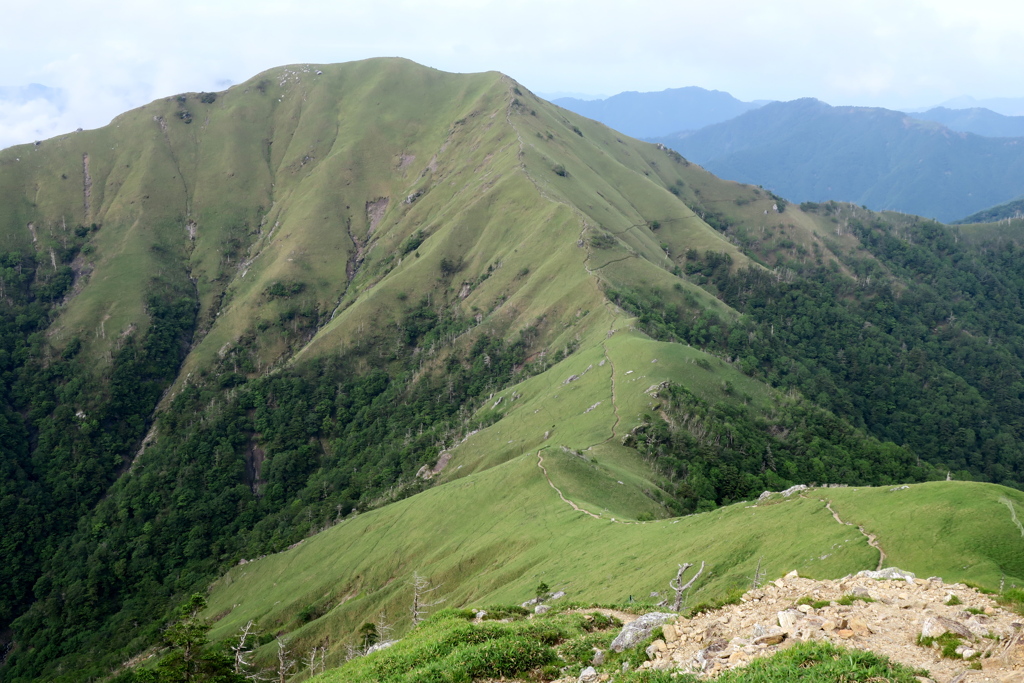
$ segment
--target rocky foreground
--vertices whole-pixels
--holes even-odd
[[[655,624],[661,623],[664,636],[647,647],[648,659],[643,668],[680,671],[709,678],[804,640],[828,640],[845,647],[869,650],[909,666],[930,671],[928,680],[938,683],[967,683],[977,681],[1024,683],[1024,618],[997,605],[990,597],[962,584],[946,584],[939,578],[922,579],[893,568],[832,581],[818,581],[799,577],[795,572],[743,595],[741,602],[688,619],[671,615],[642,618],[626,626],[612,647],[619,650],[648,637]],[[614,674],[598,673],[591,667],[578,678],[579,683],[614,680]],[[878,575],[898,578],[873,578]]]

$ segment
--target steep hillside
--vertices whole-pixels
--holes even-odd
[[[795,202],[847,201],[878,210],[894,210],[949,221],[1019,196],[1024,188],[1024,153],[1018,139],[986,138],[968,133],[956,133],[941,125],[919,121],[899,112],[880,109],[830,106],[811,98],[782,103],[772,103],[728,121],[694,132],[657,139],[724,178],[763,185]]]
[[[705,554],[716,566],[698,592],[711,598],[734,588],[762,548],[791,544],[779,569],[799,561],[827,576],[873,560],[871,548],[830,523],[798,540],[802,518],[750,525],[740,501],[797,484],[892,485],[956,477],[1020,487],[1024,479],[1024,380],[1021,376],[1024,252],[1011,228],[969,230],[832,203],[795,207],[768,191],[721,180],[662,146],[638,142],[543,101],[502,74],[447,75],[403,60],[383,59],[347,64],[277,68],[223,93],[187,93],[126,113],[107,126],[0,152],[0,462],[1,630],[4,680],[83,680],[104,675],[156,643],[176,606],[242,561],[297,548],[235,569],[220,582],[255,598],[236,610],[237,594],[211,593],[218,638],[252,616],[299,644],[331,635],[331,657],[340,658],[358,621],[405,602],[404,582],[417,570],[449,585],[451,602],[515,598],[535,580],[571,581],[581,600],[621,600],[647,544],[660,547],[641,584],[660,581],[679,555]],[[1019,577],[1012,524],[954,534],[942,559],[906,558],[931,573],[957,551],[977,558],[960,576],[991,585],[997,572]],[[930,503],[910,495],[871,513],[872,524],[957,498],[950,483]],[[254,575],[300,556],[313,573],[267,585]],[[1018,495],[1009,489],[978,485],[977,503]],[[779,504],[824,519],[820,501]],[[986,539],[984,548],[958,551],[966,537]],[[849,553],[817,552],[842,537]],[[614,557],[610,541],[637,551]],[[981,518],[1005,511],[987,503]],[[734,528],[734,545],[719,543]]]

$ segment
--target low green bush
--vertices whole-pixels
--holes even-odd
[[[892,662],[885,657],[868,651],[847,650],[825,642],[804,642],[766,658],[757,659],[746,667],[727,671],[716,679],[716,683],[788,683],[793,680],[805,683],[819,683],[883,681],[890,683],[917,683],[916,676],[926,676],[927,672]],[[679,675],[673,672],[635,671],[616,678],[617,683],[695,683],[698,679],[687,674]]]
[[[868,596],[859,596],[848,594],[836,601],[836,604],[843,606],[849,606],[858,600],[866,603],[874,602],[875,600]]]

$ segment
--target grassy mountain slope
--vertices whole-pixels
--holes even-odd
[[[216,625],[216,637],[255,615],[304,645],[330,634],[335,659],[358,622],[384,607],[397,617],[411,571],[448,583],[452,601],[513,600],[539,577],[570,585],[581,599],[617,601],[635,591],[625,572],[639,566],[644,586],[664,584],[681,551],[703,553],[716,565],[700,595],[718,596],[736,586],[769,545],[783,548],[776,570],[800,567],[832,574],[871,562],[872,550],[808,499],[765,507],[774,525],[750,524],[744,506],[656,523],[682,513],[707,511],[796,483],[831,481],[863,485],[970,476],[1019,486],[1024,468],[1017,313],[1024,289],[1015,234],[992,256],[990,235],[971,241],[932,223],[833,204],[796,208],[771,192],[718,179],[663,146],[645,144],[542,101],[500,73],[453,76],[397,59],[274,69],[226,92],[182,95],[124,114],[107,127],[0,152],[3,305],[0,414],[4,552],[15,560],[0,570],[13,588],[0,605],[11,680],[77,680],[101,675],[158,640],[169,608],[245,559],[297,548],[234,568],[211,599],[211,615],[247,601]],[[986,526],[964,576],[990,584],[997,570],[1019,577],[1011,522]],[[893,537],[893,557],[933,572],[918,546]],[[866,520],[885,527],[894,507],[884,498],[860,505]],[[898,498],[915,509],[939,504],[952,484],[925,499]],[[977,505],[1012,491],[980,486]],[[842,538],[849,554],[817,552]],[[813,534],[793,531],[813,517]]]
[[[878,109],[830,106],[810,98],[783,103],[773,103],[694,133],[659,140],[722,177],[763,185],[794,201],[844,200],[879,210],[895,210],[949,221],[1018,196],[1024,183],[1020,146],[1013,140],[956,133],[938,124],[916,121],[899,112]]]
[[[1006,501],[1019,508],[1024,499],[993,485],[936,482],[898,490],[887,488],[811,490],[806,496],[737,505],[687,518],[636,523],[597,519],[571,509],[546,482],[531,453],[504,464],[343,523],[289,551],[234,568],[214,585],[206,615],[216,619],[212,636],[227,639],[250,619],[257,619],[263,629],[291,631],[287,643],[295,652],[305,652],[328,636],[356,632],[360,624],[383,610],[400,630],[407,629],[413,571],[432,579],[450,607],[517,603],[532,597],[533,586],[543,581],[554,590],[565,590],[572,601],[626,604],[630,596],[650,605],[660,599],[647,597],[652,590],[664,594],[677,563],[706,561],[707,571],[688,597],[688,605],[721,599],[733,591],[749,588],[758,560],[770,579],[796,568],[806,577],[834,577],[877,566],[879,554],[854,527],[838,524],[824,505],[827,499],[842,519],[875,534],[887,555],[886,566],[898,566],[925,575],[940,575],[947,581],[971,580],[991,588],[1024,580],[1024,557]],[[316,617],[304,625],[299,613],[308,608]],[[338,651],[327,662],[339,664],[344,656]],[[266,646],[263,655],[269,657],[277,647]]]

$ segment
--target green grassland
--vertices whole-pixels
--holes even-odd
[[[383,610],[401,631],[407,628],[413,571],[432,580],[450,608],[521,602],[531,597],[534,585],[542,581],[582,603],[622,604],[632,597],[651,604],[650,591],[664,592],[678,562],[705,561],[708,569],[688,597],[688,604],[718,600],[749,585],[759,559],[771,579],[795,568],[805,577],[832,578],[876,566],[879,556],[855,527],[836,524],[823,502],[830,499],[835,510],[877,536],[891,563],[925,576],[940,574],[947,581],[973,581],[995,590],[1002,577],[1007,585],[1024,583],[1024,547],[1002,499],[1022,505],[1024,496],[996,486],[956,482],[915,485],[907,489],[816,489],[798,497],[740,504],[689,517],[639,523],[625,518],[595,518],[570,508],[546,482],[532,453],[344,522],[288,551],[236,567],[212,586],[207,615],[218,618],[211,636],[226,639],[249,619],[257,619],[262,629],[288,633],[286,641],[298,650],[308,649],[329,633],[333,642]],[[587,483],[582,463],[556,466],[557,475]],[[312,604],[320,616],[303,626],[299,613]],[[900,527],[893,519],[905,519],[909,524]],[[338,664],[340,653],[328,660]]]

